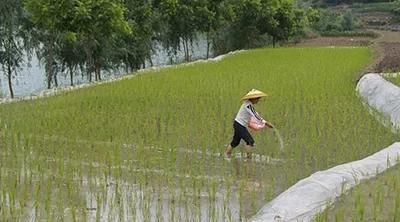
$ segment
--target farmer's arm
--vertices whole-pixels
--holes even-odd
[[[264,121],[265,121],[255,110],[253,106],[253,105],[250,104],[246,107],[248,112],[258,120],[263,122]]]
[[[260,121],[264,123],[267,127],[272,128],[274,128],[274,126],[270,123],[265,120],[255,111],[254,107],[251,104],[247,106],[247,109],[250,114]]]

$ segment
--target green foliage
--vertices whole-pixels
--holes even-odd
[[[392,12],[396,15],[400,16],[400,1],[398,0],[397,0],[392,4],[394,4],[392,10]]]
[[[68,31],[64,33],[64,39],[62,39],[66,42],[72,43],[77,42],[77,34],[73,32],[69,31]]]
[[[96,80],[101,80],[101,70],[125,67],[127,71],[134,71],[148,64],[152,65],[151,56],[154,50],[154,45],[160,43],[169,50],[170,54],[175,54],[180,50],[185,51],[185,60],[190,61],[193,42],[200,36],[205,37],[207,42],[207,58],[212,50],[215,55],[238,49],[259,47],[304,36],[308,28],[312,23],[316,14],[313,10],[298,8],[293,0],[200,0],[196,1],[182,0],[161,0],[157,1],[137,0],[72,0],[64,1],[42,0],[24,0],[23,14],[28,16],[29,20],[21,28],[30,32],[28,37],[32,40],[31,48],[34,48],[45,68],[48,88],[57,86],[57,73],[69,69],[72,83],[76,68],[80,67],[82,73],[86,73],[91,81],[94,72]]]
[[[259,0],[239,0],[235,1],[228,1],[230,5],[226,8],[230,9],[228,15],[231,15],[226,19],[231,21],[229,25],[220,31],[225,34],[223,39],[226,45],[224,48],[227,51],[244,48],[251,48],[263,46],[272,43],[273,45],[280,41],[286,41],[296,36],[300,36],[302,31],[308,26],[307,16],[304,10],[296,7],[293,1],[289,0],[275,0],[271,1]]]
[[[45,62],[45,67],[47,83],[47,88],[51,88],[53,82],[57,87],[56,72],[57,68],[56,67],[57,63],[56,61],[58,42],[64,40],[64,33],[70,33],[70,38],[73,31],[68,29],[71,27],[70,22],[72,20],[71,13],[74,7],[71,1],[56,1],[56,2],[49,0],[24,0],[25,8],[29,14],[29,18],[34,26],[36,42],[40,42],[35,47],[40,59]]]
[[[275,41],[286,40],[288,40],[289,37],[293,35],[294,20],[295,18],[294,10],[293,1],[281,1],[280,4],[282,4],[278,8],[274,17],[278,24],[277,26],[273,28],[272,33],[274,40],[273,44],[275,45]]]
[[[77,32],[83,38],[92,38],[96,39],[96,35],[102,35],[107,37],[115,33],[130,33],[131,31],[129,24],[125,21],[124,14],[126,10],[122,4],[118,3],[118,1],[106,0],[83,0],[81,1],[75,1],[76,4],[71,12],[72,19],[70,23],[73,30]]]
[[[261,33],[257,26],[259,22],[261,15],[261,10],[263,6],[260,0],[244,0],[233,6],[234,13],[234,17],[232,19],[231,31],[230,35],[234,36],[232,39],[232,50],[243,48],[250,48],[258,45],[255,44]]]
[[[188,49],[197,33],[205,33],[207,37],[207,41],[211,39],[215,53],[220,54],[237,49],[258,47],[271,43],[275,43],[281,41],[286,41],[301,32],[309,23],[303,20],[307,20],[306,15],[303,10],[296,7],[293,1],[289,0],[275,0],[271,1],[261,0],[244,0],[208,1],[204,0],[200,1],[170,1],[167,0],[159,2],[156,10],[163,22],[159,37],[166,47],[171,48],[171,53],[176,53],[181,47],[185,51],[187,60],[190,58]]]
[[[204,31],[206,32],[211,30],[212,24],[216,22],[213,21],[213,12],[208,7],[211,3],[206,0],[195,1],[187,0],[176,1],[174,0],[161,0],[157,9],[163,24],[159,37],[165,48],[169,49],[171,54],[176,54],[180,50],[184,51],[186,61],[190,61],[190,49],[192,44],[196,37],[197,33]]]
[[[114,52],[115,56],[114,57],[119,61],[115,61],[116,64],[124,63],[128,71],[133,71],[142,67],[148,59],[151,61],[151,55],[153,51],[153,39],[155,35],[153,28],[155,22],[154,10],[153,12],[152,5],[146,0],[125,0],[124,4],[126,8],[126,18],[133,32],[127,35],[124,35],[120,38],[116,39],[116,44],[117,46]]]
[[[323,34],[323,33],[344,32],[353,31],[360,28],[361,24],[358,18],[355,17],[350,10],[349,10],[344,13],[340,13],[334,12],[327,10],[322,10],[320,15],[319,18],[318,22],[314,23],[313,28],[317,31]]]
[[[51,0],[26,0],[25,5],[31,16],[31,20],[40,31],[40,35],[44,36],[41,41],[45,49],[46,68],[48,79],[48,88],[50,88],[50,83],[55,75],[53,64],[57,63],[56,56],[70,64],[70,69],[78,63],[85,63],[87,70],[90,80],[94,71],[96,80],[101,80],[100,72],[109,64],[108,60],[112,60],[109,52],[113,50],[113,46],[116,38],[123,35],[130,35],[132,31],[124,16],[126,9],[119,1],[109,0],[87,0],[59,1],[55,2]],[[75,56],[85,61],[75,61],[71,56],[77,52],[78,45],[83,48],[86,58]],[[71,48],[71,50],[65,48]],[[63,57],[68,56],[68,58]]]

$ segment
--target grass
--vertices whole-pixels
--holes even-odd
[[[199,64],[148,72],[131,79],[79,90],[52,97],[0,106],[1,136],[0,151],[0,220],[12,220],[16,218],[26,218],[33,214],[38,220],[89,220],[99,218],[118,220],[174,221],[178,220],[219,221],[226,217],[228,221],[245,220],[255,214],[261,206],[300,179],[318,170],[326,169],[338,164],[362,158],[399,139],[399,135],[393,134],[366,111],[356,94],[354,78],[371,59],[368,48],[282,48],[252,50],[230,56],[218,63]],[[240,99],[251,87],[266,91],[270,96],[256,106],[257,111],[278,128],[285,143],[285,153],[280,153],[278,140],[270,130],[253,133],[256,141],[255,153],[264,161],[223,160],[219,154],[230,141],[232,134],[232,121],[240,105]],[[240,146],[235,152],[243,151]]]

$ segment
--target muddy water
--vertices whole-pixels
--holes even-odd
[[[272,179],[284,161],[261,155],[255,155],[253,160],[248,161],[238,152],[231,161],[226,161],[220,154],[205,150],[187,150],[183,148],[163,150],[154,147],[120,146],[118,161],[92,162],[84,155],[72,156],[73,146],[66,141],[57,144],[64,147],[53,147],[49,139],[35,146],[49,146],[39,152],[37,148],[21,148],[16,152],[15,148],[2,149],[0,183],[3,191],[0,195],[1,209],[14,209],[10,211],[1,211],[0,220],[12,220],[16,218],[26,221],[57,221],[62,218],[66,221],[219,221],[245,221],[256,213],[258,209],[280,191],[274,185],[281,183],[276,179]],[[82,150],[89,149],[81,140],[77,149]]]

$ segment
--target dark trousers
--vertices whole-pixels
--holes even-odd
[[[246,143],[247,145],[254,146],[254,140],[253,138],[247,129],[247,128],[238,123],[239,122],[234,121],[233,125],[234,131],[234,135],[230,145],[231,145],[232,148],[236,147],[240,144],[240,140],[243,139]]]

